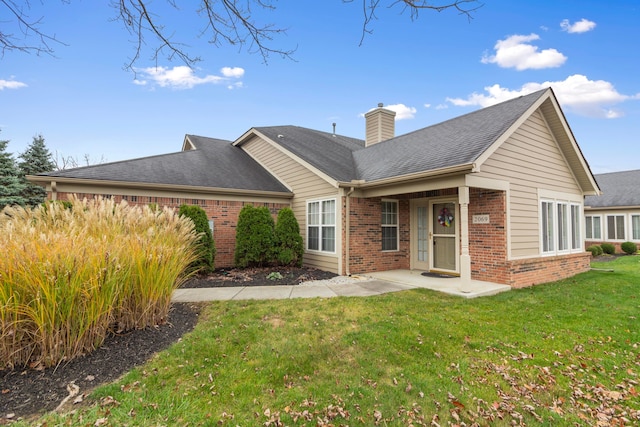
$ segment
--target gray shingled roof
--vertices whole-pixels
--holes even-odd
[[[547,90],[546,89],[480,110],[364,148],[364,141],[309,129],[291,126],[262,127],[255,129],[331,177],[339,181],[363,180],[371,181],[472,163],[480,156],[510,128]]]
[[[634,206],[640,206],[640,170],[633,170],[629,171],[617,172],[593,175],[603,193],[601,196],[587,196],[585,199],[585,206],[594,207],[611,207]]]
[[[370,181],[472,163],[476,160],[514,124],[547,90],[542,90],[433,125],[374,145],[353,154],[358,168],[357,174],[358,178]]]
[[[364,180],[371,181],[473,163],[512,126],[548,89],[540,91],[492,106],[367,147],[362,140],[295,126],[258,127],[254,129],[330,177],[338,181]],[[41,175],[53,177],[66,177],[96,180],[121,181],[224,188],[246,190],[287,192],[288,190],[244,151],[228,141],[188,135],[196,149],[175,153],[54,172]]]
[[[290,192],[287,188],[270,174],[245,152],[228,141],[203,137],[187,135],[197,149],[161,155],[52,172],[38,175],[52,177],[65,177],[83,179],[177,185],[194,186],[261,191]]]
[[[356,168],[352,153],[364,149],[365,145],[364,141],[357,139],[295,126],[273,126],[253,128],[323,172],[339,181],[348,181],[353,180]]]

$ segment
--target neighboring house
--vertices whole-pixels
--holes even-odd
[[[73,192],[82,197],[107,196],[139,204],[155,203],[175,207],[184,203],[202,205],[212,222],[217,250],[216,267],[232,266],[236,218],[244,203],[270,207],[274,216],[281,207],[290,206],[298,219],[305,242],[304,264],[343,275],[399,269],[416,269],[460,276],[464,284],[474,279],[520,287],[564,278],[589,269],[590,254],[584,251],[583,196],[599,194],[599,189],[551,89],[546,89],[397,137],[394,133],[395,113],[380,106],[366,114],[366,140],[361,140],[294,126],[253,127],[233,142],[186,135],[182,152],[31,176],[28,180],[46,186],[50,199],[64,199]]]
[[[620,244],[626,241],[631,241],[640,245],[640,170],[630,170],[632,171],[615,172],[595,175],[596,180],[603,194],[599,196],[589,196],[585,198],[585,247],[605,242],[615,244],[617,252],[621,252]]]

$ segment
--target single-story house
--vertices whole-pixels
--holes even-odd
[[[395,136],[395,113],[380,105],[366,114],[365,140],[294,126],[253,127],[232,142],[186,134],[181,152],[29,176],[30,181],[45,186],[51,199],[64,199],[71,194],[89,198],[99,195],[139,204],[155,203],[172,207],[187,203],[202,206],[211,220],[217,249],[216,267],[232,266],[236,221],[241,207],[247,204],[269,207],[274,215],[285,205],[292,208],[300,225],[306,249],[304,264],[344,275],[400,269],[422,270],[457,276],[463,281],[479,280],[521,287],[568,277],[588,269],[590,253],[584,251],[583,197],[601,193],[551,88],[545,89],[406,134]]]
[[[640,245],[640,170],[629,170],[631,171],[614,172],[595,175],[596,181],[604,194],[597,196],[586,196],[585,201],[585,247],[595,244],[610,243],[615,245],[617,252],[621,252],[620,244],[626,241],[631,241]]]

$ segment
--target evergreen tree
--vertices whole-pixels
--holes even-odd
[[[18,167],[24,181],[25,187],[22,194],[26,204],[30,206],[35,206],[43,203],[46,198],[46,190],[40,186],[26,181],[25,175],[33,175],[53,171],[55,167],[51,154],[45,144],[45,139],[41,134],[33,137],[32,143],[23,153],[18,156],[22,161],[18,163]]]
[[[22,195],[25,186],[11,154],[6,151],[9,140],[0,140],[0,210],[9,205],[25,205],[26,202]]]

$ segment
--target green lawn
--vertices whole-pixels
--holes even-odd
[[[472,300],[461,299],[426,290],[413,290],[375,297],[296,300],[211,302],[196,329],[168,350],[113,384],[101,387],[75,412],[37,420],[44,425],[99,425],[348,426],[473,425],[629,425],[640,423],[640,325],[640,256],[626,256],[605,264],[592,265],[615,272],[593,271],[563,281]]]

